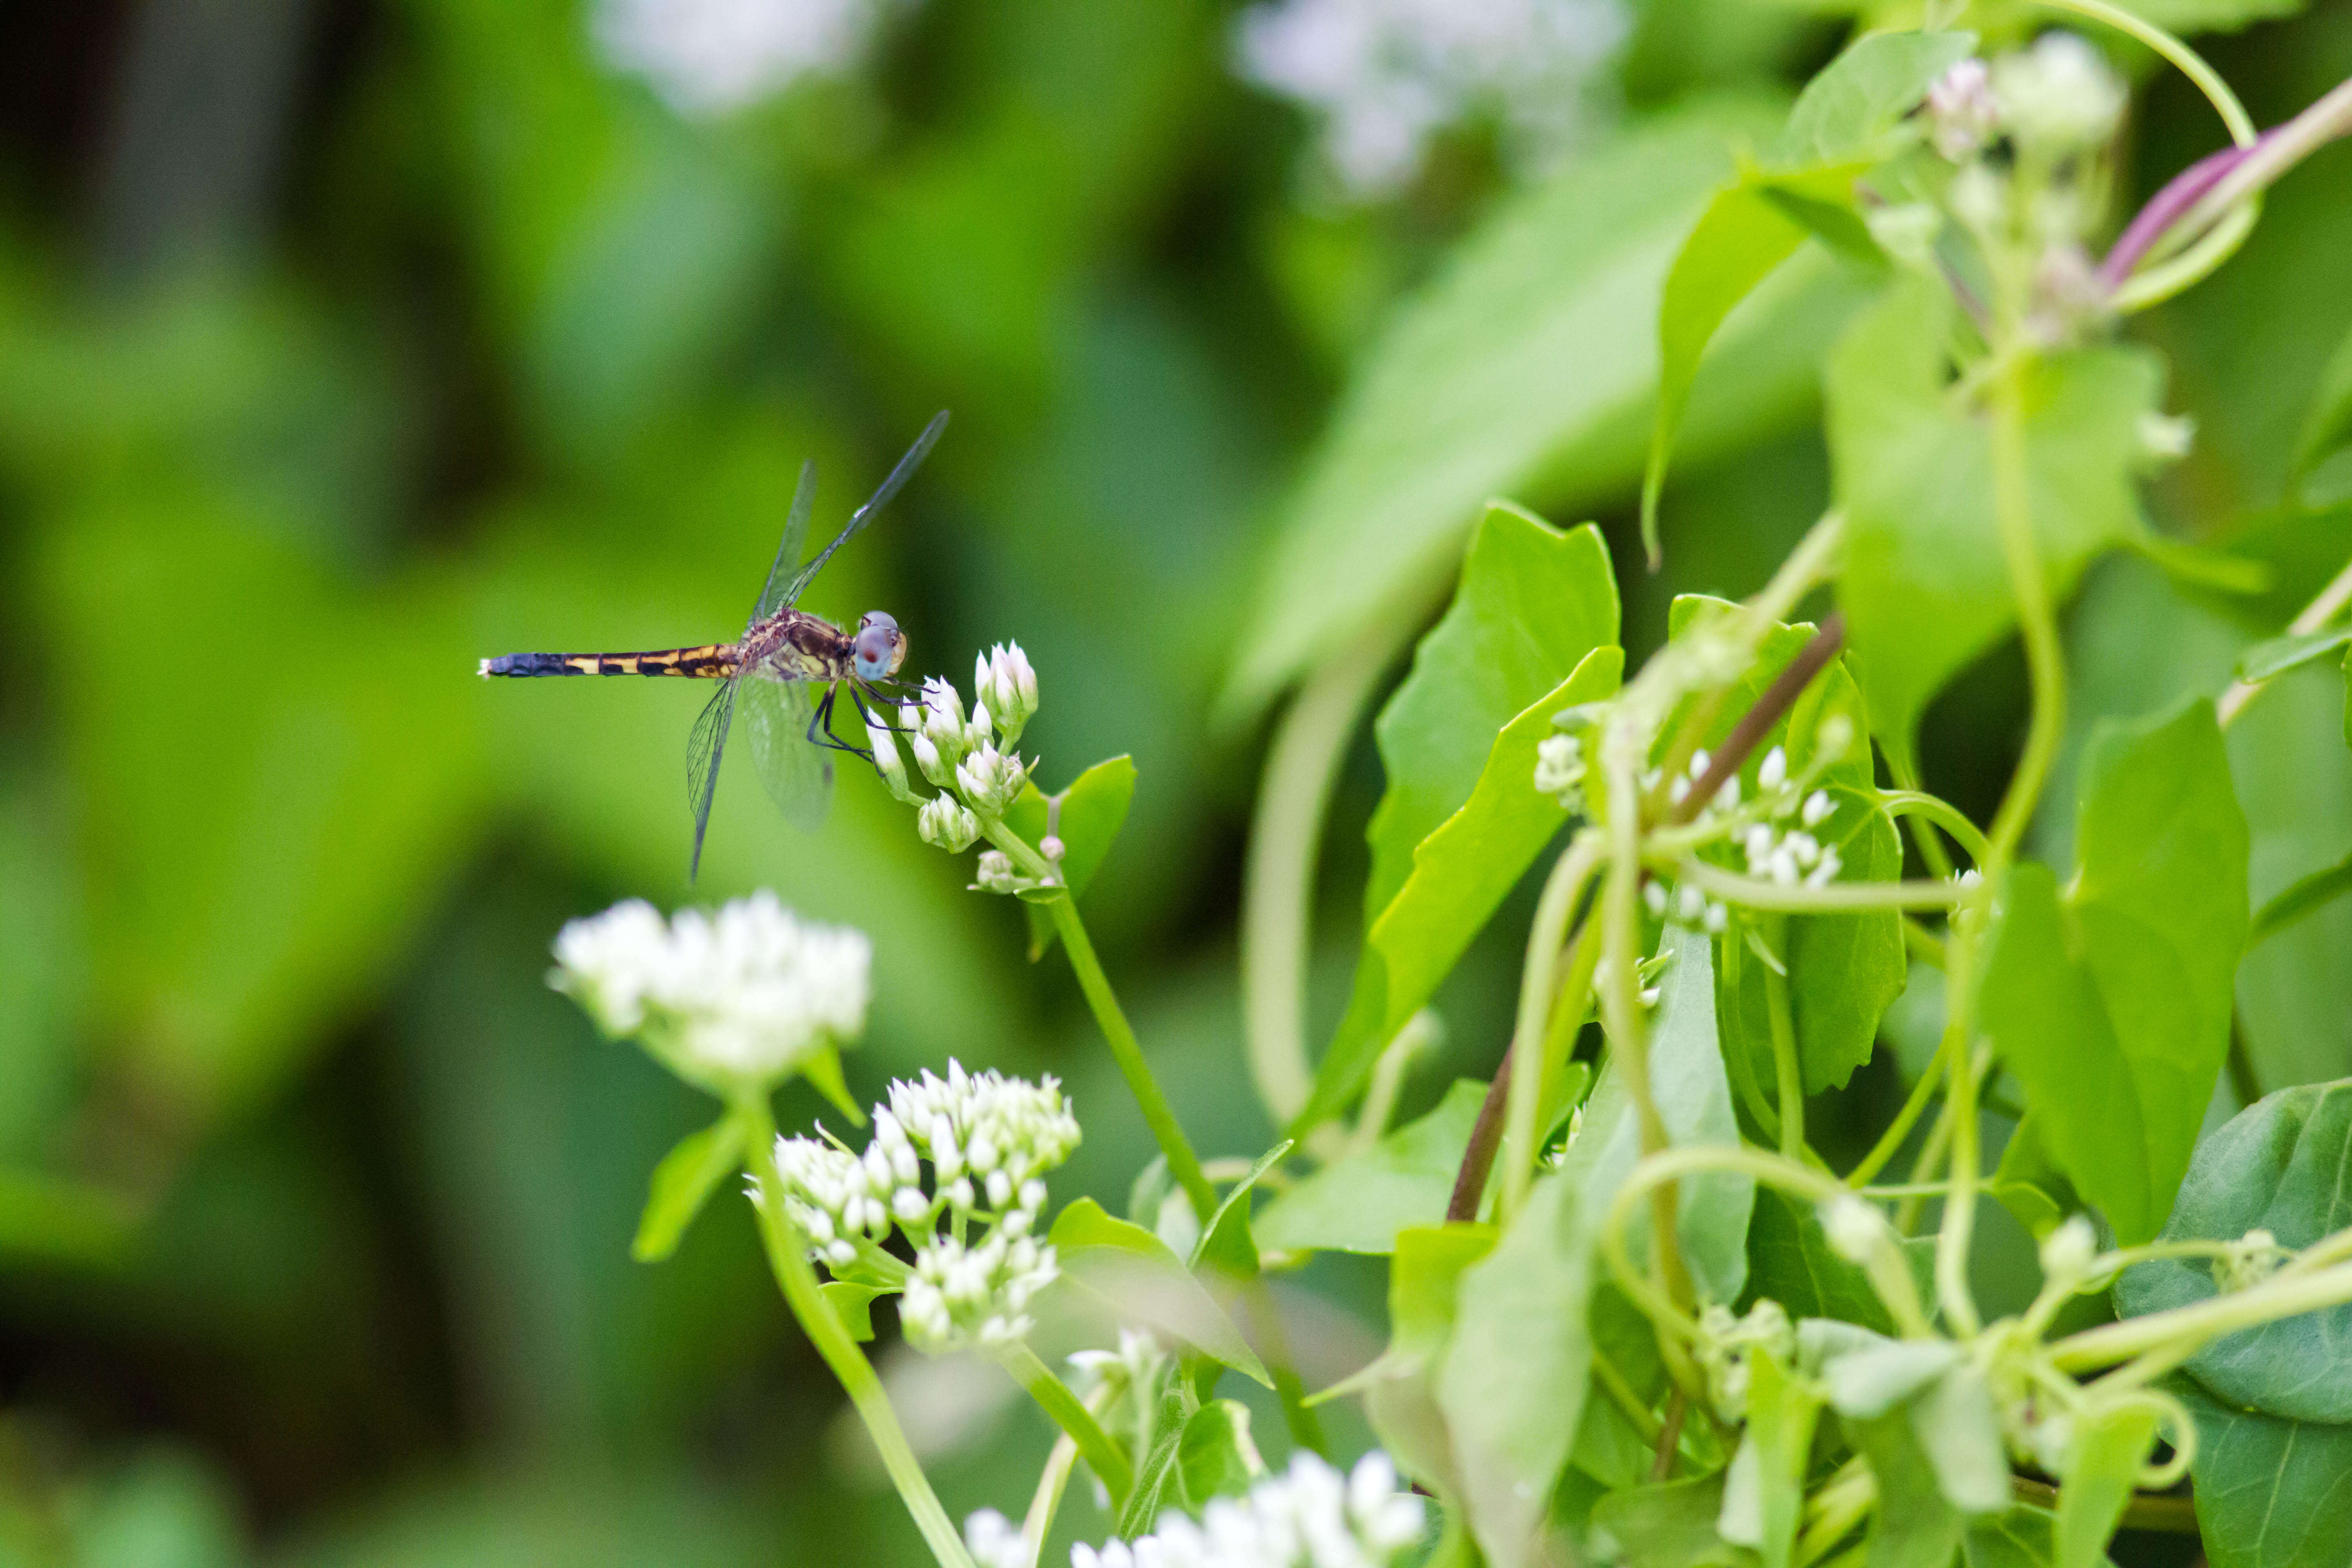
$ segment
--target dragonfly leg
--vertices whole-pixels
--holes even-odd
[[[868,728],[878,728],[895,734],[904,735],[917,733],[916,730],[891,722],[887,716],[891,710],[878,698],[870,710],[855,687],[851,689],[852,700]],[[877,712],[887,716],[877,719]]]
[[[814,710],[805,737],[810,742],[824,748],[842,752],[871,763],[873,759],[872,752],[845,742],[832,732],[831,725],[837,688],[829,688]]]

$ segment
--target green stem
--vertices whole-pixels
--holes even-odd
[[[2050,1348],[2050,1362],[2063,1372],[2080,1373],[2120,1363],[2147,1352],[2207,1342],[2226,1333],[2352,1300],[2352,1265],[2342,1265],[2295,1277],[2282,1275],[2236,1292],[2084,1331],[2054,1342]]]
[[[1997,527],[2018,612],[2031,678],[2032,707],[2025,749],[1987,837],[1982,865],[1989,879],[2006,869],[2037,806],[2063,737],[2066,700],[2063,657],[2053,603],[2034,538],[2027,462],[2025,363],[2013,361],[1994,384],[1991,450]]]
[[[1115,1510],[1132,1488],[1134,1477],[1129,1459],[1076,1394],[1039,1359],[1024,1342],[1016,1342],[998,1353],[1002,1364],[1076,1446],[1080,1455],[1110,1493]]]
[[[1069,895],[1066,892],[1045,903],[1089,1005],[1176,1181],[1188,1195],[1203,1225],[1216,1209],[1216,1196],[1188,1139],[1145,1059],[1141,1046],[1118,1003]]]
[[[1066,1483],[1077,1459],[1077,1446],[1066,1433],[1056,1439],[1043,1470],[1022,1527],[1022,1537],[1026,1558],[1026,1568],[1037,1568]]]
[[[1265,764],[1244,867],[1240,969],[1247,1058],[1255,1086],[1276,1125],[1287,1125],[1307,1106],[1313,1085],[1307,1044],[1307,973],[1311,937],[1314,876],[1324,815],[1358,722],[1401,637],[1420,625],[1416,615],[1390,617],[1324,665],[1305,686],[1277,728]]]
[[[1934,800],[1921,789],[1916,765],[1903,747],[1887,746],[1883,750],[1890,777],[1897,787],[1893,794],[1900,798],[1916,795]],[[1939,878],[1949,876],[1954,868],[1943,843],[1923,820],[1914,819],[1911,824],[1913,837],[1924,862],[1932,874]]]
[[[1915,816],[1926,818],[1945,830],[1969,853],[1972,861],[1980,864],[1988,854],[1987,841],[1981,830],[1953,805],[1931,794],[1912,789],[1880,792],[1877,803],[1893,816]],[[1948,875],[1950,868],[1948,861],[1938,871],[1938,875]]]
[[[1967,897],[1967,890],[1952,881],[1919,879],[1829,883],[1821,887],[1793,886],[1726,871],[1693,856],[1672,862],[1668,869],[1675,881],[1690,883],[1723,900],[1745,907],[1785,913],[1844,913],[1880,910],[1947,910]]]
[[[1559,963],[1575,909],[1600,860],[1598,837],[1580,835],[1558,858],[1544,886],[1528,938],[1511,1052],[1517,1065],[1508,1087],[1503,1148],[1507,1158],[1497,1218],[1505,1224],[1516,1213],[1532,1182],[1538,1138],[1538,1113],[1546,1086],[1560,1069],[1548,1059],[1547,1043]]]
[[[734,1111],[745,1122],[750,1173],[761,1189],[755,1209],[771,1268],[793,1314],[842,1385],[865,1425],[889,1477],[937,1562],[944,1568],[975,1568],[956,1529],[935,1495],[893,1411],[877,1373],[822,1294],[804,1241],[783,1212],[782,1184],[774,1163],[775,1128],[765,1098],[753,1094],[738,1102]]]
[[[1780,1152],[1785,1158],[1799,1159],[1804,1148],[1804,1109],[1801,1068],[1794,1033],[1788,982],[1782,973],[1768,965],[1763,967],[1763,979],[1776,1071]]]

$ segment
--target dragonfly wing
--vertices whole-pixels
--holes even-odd
[[[809,739],[816,698],[811,681],[774,678],[754,668],[737,683],[744,688],[743,705],[755,765],[765,789],[788,821],[804,831],[814,832],[822,825],[830,797],[834,771],[828,752]]]
[[[948,422],[948,413],[943,410],[930,422],[866,503],[855,512],[839,535],[793,578],[778,600],[778,606],[796,604],[802,593],[834,553],[862,531],[907,482],[938,440]]]
[[[803,463],[777,555],[751,617],[751,624],[758,624],[797,596],[793,591],[799,563],[803,551],[815,490],[815,470],[813,459]]]
[[[726,742],[740,681],[732,678],[721,683],[697,720],[689,737],[688,765],[688,800],[695,820],[693,852],[689,870],[689,881],[696,876]]]

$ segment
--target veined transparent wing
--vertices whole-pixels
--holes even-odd
[[[723,682],[709,700],[691,731],[688,743],[688,805],[694,815],[695,827],[689,881],[698,873],[698,864],[719,770],[719,765],[736,701],[739,680],[730,678]]]
[[[778,552],[749,624],[756,625],[792,600],[812,511],[815,489],[815,468],[813,459],[803,461]]]
[[[829,752],[808,739],[817,695],[810,680],[779,678],[756,666],[730,684],[741,688],[741,703],[755,766],[766,791],[788,821],[803,830],[814,832],[821,826],[828,805],[834,773]]]
[[[948,422],[948,413],[942,409],[927,426],[866,503],[855,512],[841,532],[828,545],[793,577],[774,606],[768,606],[765,595],[761,602],[766,610],[796,604],[806,587],[835,552],[862,531],[906,483],[936,443]]]

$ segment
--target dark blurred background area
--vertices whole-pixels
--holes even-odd
[[[1022,923],[853,768],[815,837],[785,827],[740,762],[724,774],[698,885],[689,889],[681,754],[701,693],[661,681],[479,682],[476,659],[514,650],[656,647],[729,637],[755,598],[803,458],[817,460],[822,538],[940,406],[954,423],[905,497],[819,580],[807,605],[838,619],[887,606],[912,635],[911,669],[962,679],[978,647],[1017,639],[1039,669],[1045,706],[1025,738],[1051,787],[1120,752],[1141,770],[1133,814],[1086,907],[1112,974],[1203,1152],[1254,1156],[1272,1137],[1242,1066],[1234,915],[1265,724],[1211,721],[1293,480],[1381,326],[1497,205],[1548,176],[1476,117],[1431,141],[1408,179],[1366,197],[1318,163],[1314,121],[1237,68],[1237,6],[1012,0],[800,5],[819,66],[796,73],[681,5],[463,0],[149,0],[0,11],[0,1563],[118,1565],[915,1563],[920,1548],[769,1283],[741,1205],[717,1204],[666,1266],[627,1256],[648,1169],[709,1108],[544,988],[555,929],[625,896],[711,902],[758,887],[874,937],[875,1016],[849,1071],[860,1093],[947,1058],[1063,1076],[1087,1131],[1056,1193],[1123,1202],[1150,1144],[1060,964],[1024,963]],[[2276,500],[2268,446],[2298,406],[2232,343],[2287,291],[2348,316],[2343,162],[2279,194],[2235,286],[2163,313],[2186,403],[2220,437],[2174,487],[2173,527],[2209,531]],[[1672,591],[1748,592],[1824,502],[1826,465],[1806,406],[1677,473],[1663,578],[1633,567],[1627,481],[1596,501],[1625,563],[1629,637],[1654,644]],[[1672,105],[1715,94],[1781,100],[1845,36],[1839,18],[1749,0],[1642,0],[1586,69],[1586,106],[1554,164]],[[916,1362],[877,1344],[952,1512],[1024,1503],[1049,1433],[992,1371]],[[2004,654],[1948,697],[1927,740],[1931,784],[1987,807],[2013,751],[2022,676]],[[2352,68],[2352,25],[2336,5],[2226,41],[2218,53],[2270,121]],[[1448,1044],[1411,1082],[1408,1114],[1500,1056],[1517,966],[1507,915],[1442,998]],[[1285,1284],[1315,1385],[1360,1365],[1384,1337],[1381,1272],[1324,1264]],[[1318,1023],[1344,1000],[1379,768],[1367,738],[1349,763],[1328,840]],[[2220,132],[2169,83],[2153,99],[2145,187],[2212,145]],[[2336,334],[2273,348],[2307,387]],[[803,1126],[821,1102],[795,1088],[779,1118]]]

